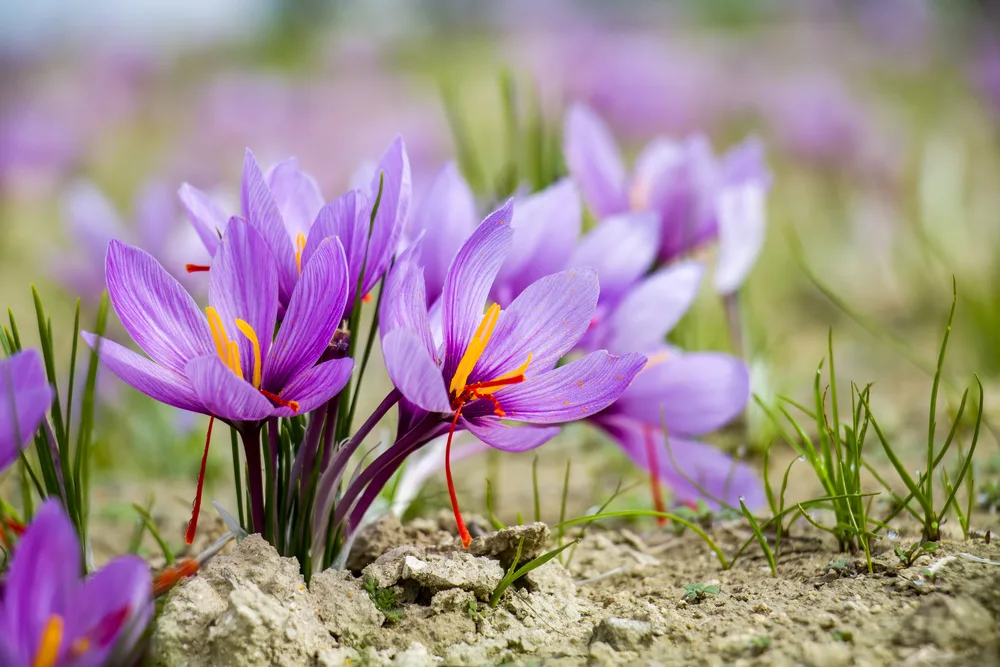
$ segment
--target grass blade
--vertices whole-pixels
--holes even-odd
[[[761,547],[767,560],[773,577],[777,577],[776,561],[773,553],[755,518],[746,506],[744,500],[740,497],[740,506],[743,514],[747,519],[750,524],[751,528]]]
[[[523,537],[519,543],[515,559],[510,569],[503,579],[491,595],[490,606],[496,608],[500,598],[509,586],[528,573],[550,561],[572,545],[576,544],[578,539],[538,556],[515,570],[520,557],[521,549],[523,542]]]

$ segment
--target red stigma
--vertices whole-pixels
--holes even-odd
[[[461,411],[462,405],[459,405],[452,421],[447,440],[445,456],[445,468],[447,484],[450,498],[460,538],[465,549],[469,547],[472,539],[464,523],[459,507],[451,470],[450,459],[452,440]]]
[[[299,403],[296,401],[292,401],[281,398],[280,396],[271,392],[259,388],[259,392],[271,401],[279,405],[290,409],[297,414],[299,410]]]
[[[210,270],[210,267],[206,265],[186,264],[185,267],[187,273],[206,272]]]
[[[661,513],[665,513],[665,505],[662,494],[662,490],[658,474],[658,469],[656,449],[656,444],[653,435],[653,429],[648,425],[644,427],[647,456],[650,468],[650,476],[651,492],[655,510]],[[661,526],[665,525],[667,521],[666,517],[657,516],[657,523]]]
[[[214,422],[214,415],[211,415],[208,427],[205,446],[200,468],[197,486],[196,496],[193,503],[192,514],[185,535],[185,541],[188,545],[192,544],[196,533],[197,525],[202,499],[203,488],[212,429]]]
[[[372,299],[371,293],[366,293],[362,298],[362,302],[365,303],[369,303],[373,300]]]
[[[154,596],[159,596],[168,591],[181,580],[192,575],[196,574],[200,566],[196,559],[187,558],[178,561],[176,565],[167,568],[154,580]]]

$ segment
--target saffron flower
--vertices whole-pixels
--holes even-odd
[[[40,353],[34,349],[27,349],[0,361],[0,471],[4,470],[17,459],[22,449],[30,440],[41,424],[54,398],[54,391],[48,381]]]
[[[511,202],[487,217],[459,249],[445,278],[441,300],[443,345],[435,345],[428,322],[424,285],[418,265],[401,259],[387,284],[381,317],[383,353],[390,377],[400,393],[420,412],[410,433],[421,433],[410,442],[405,435],[379,459],[392,461],[448,431],[445,462],[446,475],[459,533],[465,546],[471,539],[461,518],[450,469],[450,439],[457,430],[466,430],[491,447],[518,453],[541,445],[560,432],[556,424],[582,419],[608,406],[620,396],[646,361],[640,354],[617,357],[600,350],[556,369],[556,363],[574,347],[592,320],[599,293],[596,271],[586,268],[565,271],[537,280],[517,296],[504,311],[497,303],[487,306],[488,294],[513,242]],[[502,420],[523,423],[521,428],[508,427]],[[377,460],[369,469],[380,467]]]
[[[115,559],[89,577],[81,579],[81,550],[72,524],[57,500],[47,500],[19,542],[5,579],[5,588],[0,606],[0,664],[11,667],[94,667],[125,662],[129,659],[153,613],[151,576],[147,564],[137,556],[123,556]]]
[[[660,218],[659,259],[664,264],[684,256],[706,243],[718,239],[721,246],[716,287],[718,293],[729,294],[739,287],[761,250],[764,236],[764,196],[770,185],[770,176],[763,164],[763,148],[758,140],[750,138],[718,159],[705,137],[695,136],[680,143],[661,138],[648,144],[636,161],[634,174],[629,178],[620,153],[608,129],[597,115],[586,106],[576,105],[567,112],[564,151],[570,173],[579,186],[590,209],[598,219],[639,211],[652,211]]]
[[[110,300],[126,330],[148,358],[85,331],[82,336],[116,375],[135,389],[165,404],[222,419],[236,426],[245,439],[259,433],[261,421],[271,417],[288,417],[309,412],[330,400],[346,385],[353,368],[352,359],[335,359],[318,363],[343,315],[348,292],[347,262],[339,240],[327,239],[316,249],[291,293],[284,320],[272,342],[278,311],[279,270],[265,238],[247,221],[234,217],[227,225],[209,271],[209,305],[203,314],[191,296],[148,253],[115,241],[109,247],[106,270]],[[256,451],[246,448],[252,484],[260,476],[258,439]]]
[[[353,191],[326,206],[314,179],[299,169],[297,160],[290,159],[278,164],[265,175],[250,150],[246,150],[241,189],[241,213],[267,242],[277,268],[280,303],[283,308],[287,306],[299,278],[316,248],[327,238],[338,236],[344,246],[350,270],[351,284],[355,286],[364,268],[363,294],[367,294],[383,275],[394,255],[409,207],[411,189],[409,164],[403,140],[398,136],[383,155],[372,178],[368,192]],[[219,231],[225,227],[228,216],[208,195],[185,183],[177,193],[208,252],[214,256],[219,245]],[[380,181],[382,185],[378,209],[369,235],[369,219],[379,192]],[[348,294],[345,314],[349,315],[353,309],[355,294],[353,288]],[[188,271],[206,271],[208,266],[188,265]]]

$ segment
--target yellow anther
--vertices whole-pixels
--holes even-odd
[[[464,390],[469,376],[482,355],[491,337],[501,310],[499,304],[493,304],[487,310],[482,320],[459,363],[451,382],[450,387],[451,393],[456,396],[460,395]]]
[[[241,365],[238,344],[234,341],[228,341],[229,354],[223,358],[224,363],[241,379],[244,379],[244,377]]]
[[[206,313],[211,332],[216,346],[217,353],[223,361],[227,361],[228,347],[228,339],[220,317],[217,312],[212,306],[206,307]]]
[[[42,634],[33,662],[31,667],[54,667],[58,658],[64,630],[64,621],[62,617],[54,614],[49,617]]]
[[[250,324],[241,319],[236,319],[235,322],[240,331],[249,339],[253,346],[254,357],[253,372],[253,384],[255,388],[260,389],[262,369],[262,358],[259,340],[254,330]]]
[[[307,238],[303,232],[299,232],[296,237],[296,251],[295,256],[299,274],[301,274],[302,268],[301,261],[303,252],[306,246]]]

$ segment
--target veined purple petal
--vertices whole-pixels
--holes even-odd
[[[205,193],[187,183],[183,183],[177,194],[190,222],[210,255],[214,257],[221,238],[221,233],[225,228],[228,218],[224,210]]]
[[[237,327],[236,319],[243,320],[251,326],[259,342],[262,363],[268,359],[278,308],[278,272],[266,241],[247,221],[234,217],[227,226],[219,249],[213,261],[209,275],[209,302],[217,311],[226,335],[230,341],[237,341],[244,377],[249,380],[255,375],[255,354],[253,342]]]
[[[414,332],[420,337],[429,356],[435,359],[437,352],[437,347],[434,343],[429,326],[422,267],[418,266],[411,251],[418,250],[412,246],[402,254],[388,274],[385,282],[379,321],[382,337],[397,329],[403,328]]]
[[[724,295],[733,293],[740,287],[753,267],[764,244],[766,228],[765,207],[765,192],[762,186],[752,181],[744,184],[725,188],[719,195],[717,205],[717,216],[719,235],[719,247],[714,282],[715,291]]]
[[[645,357],[638,354],[630,354],[619,357],[601,351],[591,353],[566,365],[529,379],[522,383],[498,390],[494,395],[506,413],[505,419],[522,422],[551,424],[579,420],[602,410],[619,398],[646,363]],[[493,406],[485,406],[490,401],[478,401],[472,407],[479,408],[480,403],[491,411]],[[470,411],[468,417],[482,416]]]
[[[298,271],[293,245],[275,200],[264,176],[251,151],[247,149],[244,164],[241,193],[241,204],[243,216],[260,234],[266,242],[272,254],[278,273],[281,304],[287,304],[298,277]]]
[[[348,292],[348,267],[343,247],[337,238],[325,240],[306,265],[297,283],[271,351],[265,358],[262,386],[278,394],[290,379],[315,364],[329,345],[343,314]]]
[[[16,460],[22,448],[31,438],[42,422],[54,397],[54,391],[48,383],[40,353],[34,349],[27,349],[0,361],[0,472],[5,469]]]
[[[555,183],[544,190],[517,201],[512,222],[514,233],[511,249],[497,276],[492,292],[495,301],[505,307],[530,284],[543,277],[569,267],[584,266],[589,264],[569,262],[580,233],[582,218],[580,197],[574,182],[567,178]]]
[[[105,258],[110,240],[124,238],[127,234],[126,228],[113,205],[97,187],[90,183],[80,182],[71,186],[63,196],[62,205],[69,232],[74,241],[82,245],[89,256],[94,260]]]
[[[380,179],[385,178],[382,187],[382,195],[372,228],[368,248],[363,290],[365,294],[374,287],[388,266],[397,249],[398,244],[409,209],[412,192],[410,167],[405,145],[401,137],[397,136],[382,156],[372,178],[369,189],[371,205],[374,205],[379,189]]]
[[[339,239],[344,249],[349,269],[348,304],[352,304],[355,298],[368,244],[368,231],[370,212],[368,200],[361,191],[351,191],[321,208],[309,233],[300,259],[304,268],[324,239],[335,237]],[[345,307],[346,312],[350,311],[350,307]]]
[[[662,346],[664,338],[691,306],[696,296],[704,268],[700,262],[686,261],[656,272],[633,288],[622,300],[603,325],[607,334],[602,343],[609,350],[616,353],[633,352],[649,352]]]
[[[701,435],[718,429],[743,411],[750,396],[749,371],[741,359],[729,355],[711,352],[695,352],[666,357],[666,361],[656,362],[657,355],[650,355],[654,360],[639,374],[610,410],[659,428],[661,421],[661,409],[668,433],[680,437]]]
[[[512,427],[493,419],[469,419],[461,418],[459,423],[473,435],[484,443],[494,448],[508,452],[523,452],[539,447],[558,435],[561,429],[557,426],[539,427],[530,426]]]
[[[479,361],[468,378],[471,383],[492,380],[523,365],[531,353],[531,362],[525,374],[530,378],[551,369],[557,361],[574,347],[586,331],[594,315],[599,290],[596,272],[588,267],[566,271],[542,278],[523,291],[499,317],[494,332]]]
[[[10,641],[24,665],[31,665],[47,621],[52,614],[65,615],[71,608],[71,597],[79,579],[81,568],[81,553],[76,534],[58,499],[49,499],[41,507],[19,543],[7,574],[3,602],[3,633]]]
[[[482,320],[487,298],[498,271],[511,246],[513,231],[511,226],[512,202],[508,201],[505,205],[487,217],[463,245],[454,259],[446,277],[442,298],[442,315],[445,350],[444,365],[444,378],[451,378]]]
[[[286,400],[295,401],[300,405],[297,413],[286,407],[280,406],[275,409],[273,416],[290,417],[295,414],[305,414],[323,405],[337,395],[349,381],[354,365],[354,360],[350,358],[330,360],[305,369],[285,386],[280,396]]]
[[[171,232],[175,224],[176,202],[170,188],[163,182],[154,180],[145,183],[136,198],[134,215],[139,234],[140,244],[148,249],[162,259]]]
[[[471,189],[453,162],[449,162],[438,174],[426,195],[415,210],[408,227],[411,242],[423,231],[424,237],[416,257],[423,269],[426,293],[432,303],[440,296],[448,268],[462,244],[471,234],[476,227],[478,218],[475,199]]]
[[[598,219],[627,210],[626,173],[618,148],[605,124],[589,107],[578,104],[568,110],[565,122],[564,152],[569,172],[579,186],[588,205]]]
[[[601,304],[615,304],[629,288],[649,269],[656,257],[658,245],[659,221],[655,213],[649,212],[619,214],[612,216],[596,227],[581,239],[569,262],[571,267],[588,266],[596,269],[600,285]]]
[[[81,640],[87,640],[88,650],[78,659],[73,661],[73,667],[85,667],[103,665],[114,648],[124,655],[139,641],[154,611],[152,599],[152,579],[148,565],[140,557],[127,555],[116,558],[82,582],[74,591],[72,607],[65,619],[64,643],[69,646]]]
[[[181,373],[189,359],[206,354],[214,348],[207,322],[194,300],[174,278],[148,253],[113,240],[109,247],[106,262],[107,284],[111,302],[124,327],[141,349],[155,361],[170,370]]]
[[[274,410],[272,403],[247,381],[236,376],[221,360],[218,355],[214,353],[194,359],[188,363],[185,373],[208,413],[223,419],[238,421],[258,421],[270,416]]]
[[[125,383],[156,400],[180,409],[209,414],[191,385],[184,376],[157,364],[126,348],[110,340],[88,332],[81,332],[81,336],[90,347],[97,350],[101,362]]]
[[[732,506],[738,507],[741,496],[750,510],[763,506],[766,502],[762,484],[756,472],[744,463],[738,463],[734,466],[732,458],[712,446],[697,441],[670,436],[670,448],[674,457],[684,474],[680,473],[671,463],[662,431],[622,417],[601,418],[597,421],[622,447],[636,465],[648,471],[650,467],[649,462],[647,437],[651,438],[657,453],[656,459],[659,476],[673,492],[676,501],[704,500],[711,508],[718,509],[718,504],[702,495],[700,491],[683,477],[694,480],[712,495],[721,499]]]
[[[314,178],[306,172],[302,171],[296,158],[289,158],[271,167],[265,178],[283,220],[285,227],[291,238],[295,238],[300,233],[307,235],[318,213],[324,204],[324,199]]]
[[[452,410],[440,369],[426,350],[423,342],[417,333],[408,329],[397,329],[386,335],[382,342],[384,360],[389,375],[395,387],[410,401],[419,407],[430,412],[448,413]]]

